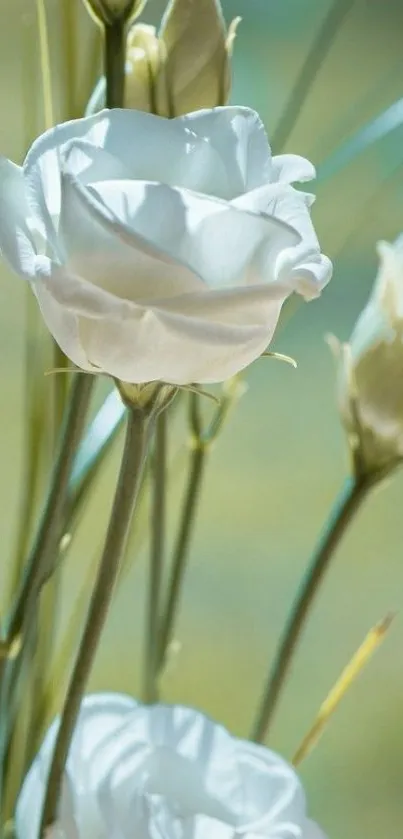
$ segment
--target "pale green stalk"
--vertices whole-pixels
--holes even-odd
[[[166,510],[167,432],[166,412],[159,416],[156,424],[153,460],[151,467],[151,522],[149,575],[148,588],[148,602],[146,608],[145,654],[144,667],[144,702],[151,703],[158,701],[158,659],[159,623],[161,604],[161,588],[163,572]]]
[[[16,694],[20,683],[21,669],[25,660],[25,653],[36,624],[37,604],[41,589],[58,554],[59,543],[63,532],[63,514],[71,469],[86,417],[92,386],[92,377],[83,374],[76,377],[73,385],[58,453],[55,463],[48,496],[33,547],[27,561],[19,589],[11,609],[6,632],[6,642],[9,647],[18,642],[22,645],[19,654],[7,662],[1,685],[0,708],[1,728],[0,735],[0,795],[4,795],[5,756],[14,723]]]
[[[178,531],[174,548],[165,606],[160,622],[158,649],[158,676],[162,674],[165,665],[169,647],[173,637],[174,628],[179,608],[181,595],[188,559],[189,551],[196,521],[197,507],[200,495],[207,451],[207,446],[199,441],[193,445],[190,457],[188,480],[185,492]]]
[[[62,39],[64,51],[65,67],[65,79],[67,99],[66,103],[67,107],[67,119],[77,118],[75,98],[77,83],[77,63],[76,34],[75,30],[76,26],[77,5],[70,0],[62,0],[61,14],[62,18]]]
[[[58,455],[56,459],[48,497],[43,513],[36,539],[25,569],[18,594],[12,608],[8,626],[7,635],[10,641],[29,631],[30,621],[42,586],[48,575],[57,556],[59,544],[63,531],[63,513],[67,496],[68,484],[72,466],[86,417],[93,384],[92,377],[85,374],[77,374],[73,384]]]
[[[55,821],[63,772],[82,699],[108,612],[139,490],[146,454],[151,417],[141,410],[132,407],[128,414],[126,437],[120,473],[117,485],[103,552],[91,598],[85,625],[63,708],[49,773],[42,817],[40,836],[44,835],[46,828]]]
[[[12,601],[18,586],[32,536],[35,514],[38,502],[42,473],[45,469],[44,454],[46,439],[46,432],[49,427],[46,391],[47,383],[43,373],[46,366],[46,358],[49,354],[45,348],[50,349],[50,335],[44,335],[42,318],[32,291],[27,285],[25,297],[26,307],[26,351],[25,355],[23,412],[24,416],[22,451],[23,470],[21,484],[21,496],[18,510],[16,544],[11,565],[10,592],[8,602]]]
[[[251,739],[257,742],[263,742],[267,736],[282,690],[289,675],[296,650],[322,582],[341,539],[352,522],[374,483],[371,477],[357,476],[348,478],[337,500],[309,564],[287,622],[275,656],[274,662],[270,670],[257,718],[251,733]]]
[[[189,417],[192,436],[188,479],[183,501],[178,530],[173,552],[168,583],[168,588],[160,620],[158,651],[158,678],[162,675],[165,666],[170,644],[172,640],[180,603],[180,599],[186,571],[190,547],[194,532],[197,510],[205,468],[207,454],[219,434],[238,392],[230,386],[220,402],[208,427],[203,429],[200,405],[201,396],[194,392],[189,393],[190,405]]]

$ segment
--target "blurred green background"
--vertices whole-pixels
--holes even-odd
[[[403,229],[403,6],[400,0],[359,0],[337,4],[346,11],[341,23],[324,34],[324,22],[333,4],[325,0],[226,0],[225,17],[242,16],[235,49],[233,101],[255,107],[263,116],[269,135],[275,137],[307,60],[315,72],[283,148],[310,157],[318,167],[314,216],[322,248],[335,262],[334,280],[319,301],[300,308],[276,341],[275,348],[298,359],[298,370],[265,360],[255,363],[247,375],[249,387],[211,454],[177,635],[182,647],[164,681],[164,697],[201,707],[240,734],[247,734],[275,645],[307,558],[347,470],[347,456],[335,406],[333,359],[323,337],[330,332],[346,339],[371,286],[376,266],[374,245],[378,238],[392,239]],[[317,749],[301,768],[312,812],[331,837],[376,839],[401,836],[403,817],[403,688],[402,621],[399,615],[387,640],[343,702]],[[289,757],[312,722],[321,701],[370,627],[390,610],[401,610],[403,595],[402,476],[398,476],[370,500],[340,548],[314,610],[276,720],[270,745]],[[16,524],[21,477],[25,289],[22,282],[1,267],[0,302],[1,404],[0,425],[2,581],[5,577]],[[43,126],[34,0],[0,0],[0,152],[20,161],[28,142]],[[140,556],[119,591],[92,680],[93,689],[140,690],[145,556]],[[67,616],[73,607],[81,578],[103,537],[119,452],[110,457],[67,566],[62,607]],[[64,24],[60,0],[47,0],[52,40],[53,82],[59,119],[68,112],[63,53]],[[82,77],[94,59],[86,39],[92,26],[81,13],[79,31],[82,47],[74,84],[83,97]],[[180,505],[181,476],[170,487],[170,510],[173,524]],[[144,19],[157,22],[164,3],[150,1]],[[356,132],[382,115],[382,119],[363,134]]]

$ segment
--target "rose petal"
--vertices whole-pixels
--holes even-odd
[[[304,182],[314,180],[316,176],[316,172],[315,168],[311,162],[302,156],[291,154],[285,154],[274,156],[272,160],[271,181],[289,184],[296,182]]]
[[[37,274],[36,291],[48,327],[62,348],[74,362],[85,369],[99,369],[128,382],[138,383],[146,381],[160,380],[177,384],[186,384],[194,381],[207,382],[221,381],[233,375],[261,354],[271,339],[278,320],[282,304],[289,291],[280,285],[244,288],[232,291],[196,293],[155,300],[140,306],[116,297],[67,272],[63,267],[54,265]],[[74,322],[79,345],[69,341],[64,321],[67,311],[76,318]]]
[[[281,220],[241,210],[232,204],[185,190],[174,189],[165,185],[126,181],[99,183],[86,192],[69,178],[69,190],[75,193],[75,204],[81,203],[81,212],[97,220],[110,235],[111,249],[120,231],[126,242],[137,246],[139,236],[153,248],[167,254],[178,263],[187,266],[211,288],[273,282],[276,278],[276,261],[279,254],[299,241],[299,233]],[[89,236],[85,225],[76,225],[76,216],[74,211],[71,215],[71,228],[78,237],[83,239],[83,249],[86,241],[95,249],[95,240]],[[190,278],[188,291],[195,289],[195,280]],[[171,283],[167,274],[167,286]],[[160,293],[155,285],[156,296]],[[134,299],[135,290],[130,298]]]
[[[241,775],[242,788],[244,792],[244,802],[241,813],[241,823],[237,826],[246,832],[264,835],[272,830],[273,825],[290,823],[299,824],[305,819],[305,798],[302,787],[298,778],[291,766],[278,755],[268,749],[248,742],[239,740],[237,746],[237,761]]]
[[[30,215],[26,194],[22,169],[4,157],[0,157],[0,252],[14,271],[28,279],[32,277],[34,271],[35,251],[34,233],[29,223]]]
[[[324,832],[317,823],[308,819],[306,825],[306,829],[304,830],[303,839],[327,839],[327,838]]]
[[[196,711],[179,706],[140,706],[128,698],[108,693],[84,699],[68,760],[69,787],[64,787],[61,808],[54,831],[65,839],[130,839],[134,835],[146,839],[231,839],[234,835],[250,839],[327,839],[316,824],[306,817],[304,794],[293,768],[274,753],[260,746],[234,738],[223,728]],[[19,839],[36,839],[49,761],[49,746],[53,744],[57,722],[51,728],[25,782],[17,805],[16,826]],[[37,772],[39,765],[46,772]]]
[[[279,279],[284,282],[288,282],[303,296],[308,300],[318,296],[323,288],[330,280],[332,273],[332,262],[320,252],[320,247],[310,215],[310,207],[314,199],[312,195],[304,193],[289,186],[284,186],[275,197],[270,199],[266,212],[274,215],[290,225],[301,235],[301,241],[297,246],[283,251],[279,258],[278,271]]]
[[[92,165],[94,173],[97,166],[96,159],[99,149],[104,163],[106,155],[115,157],[131,178],[160,181],[198,190],[227,193],[228,187],[225,169],[219,157],[207,141],[193,133],[190,128],[177,122],[146,113],[123,109],[102,111],[94,116],[65,123],[45,132],[32,146],[25,160],[24,167],[31,205],[56,253],[57,249],[57,237],[55,233],[60,206],[60,172],[62,156],[74,147],[74,142],[86,141],[86,157],[91,156],[90,149],[92,145]],[[71,156],[71,164],[78,167],[76,174],[82,173],[82,155]]]
[[[178,118],[172,121],[191,127],[192,132],[205,139],[218,153],[226,168],[232,192],[224,197],[231,198],[269,182],[271,178],[271,150],[263,124],[258,114],[250,108],[229,106],[215,108],[211,110],[202,110]]]
[[[163,297],[203,289],[205,284],[187,266],[173,260],[162,251],[158,242],[151,242],[142,235],[142,226],[139,219],[138,232],[128,228],[117,216],[118,207],[125,219],[128,198],[123,190],[116,193],[116,201],[111,211],[98,198],[71,176],[62,176],[62,205],[59,234],[65,254],[67,272],[76,273],[84,277],[96,287],[103,288],[120,298],[137,302],[155,297]],[[180,222],[175,213],[169,212],[166,219],[165,230],[174,239]],[[142,194],[140,189],[136,191],[134,182],[134,192],[139,202]],[[158,219],[153,219],[152,229],[158,225]],[[149,205],[143,212],[146,216],[150,210]],[[167,195],[172,191],[166,187]]]

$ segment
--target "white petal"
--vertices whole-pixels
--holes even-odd
[[[276,262],[279,254],[299,241],[300,235],[282,220],[245,211],[230,203],[188,191],[175,189],[160,184],[120,182],[99,183],[90,190],[100,199],[98,206],[93,206],[94,211],[119,223],[180,263],[186,265],[211,288],[219,288],[271,282],[276,279]]]
[[[270,832],[274,825],[287,824],[299,825],[305,821],[305,797],[299,779],[292,767],[278,755],[268,749],[240,740],[237,749],[237,762],[241,775],[244,798],[241,827],[247,832],[265,835]]]
[[[320,248],[310,215],[310,207],[314,201],[314,196],[304,193],[289,186],[279,187],[279,194],[269,202],[267,213],[271,214],[287,223],[297,231],[301,237],[300,244],[279,256],[279,277],[284,282],[289,281],[307,300],[318,296],[325,285],[329,282],[332,272],[332,262],[320,252]]]
[[[160,249],[165,239],[174,239],[179,235],[181,219],[176,206],[169,205],[166,199],[163,209],[163,230],[159,225],[158,210],[151,198],[145,207],[141,207],[142,191],[133,181],[133,188],[128,196],[123,188],[112,194],[108,206],[71,176],[62,176],[62,207],[60,219],[59,235],[64,251],[67,271],[84,277],[96,287],[103,288],[120,298],[137,302],[148,299],[180,294],[203,289],[205,284],[186,266],[174,261]],[[134,210],[138,222],[136,230],[128,226],[128,209]],[[155,233],[154,241],[144,238],[143,229],[149,234],[149,220]],[[166,194],[176,199],[176,194],[167,187]],[[149,218],[149,214],[154,208],[156,217]],[[128,208],[128,201],[134,206]],[[145,216],[145,224],[140,222]]]
[[[298,155],[290,154],[285,154],[274,156],[272,160],[272,169],[271,178],[272,182],[279,182],[287,184],[291,184],[295,182],[305,182],[315,179],[316,175],[316,170],[312,163],[308,160]]]
[[[254,213],[264,214],[268,213],[268,209],[279,196],[284,193],[285,185],[277,183],[267,183],[241,195],[231,201],[231,205],[240,209],[247,210]]]
[[[136,708],[136,703],[129,697],[111,693],[105,693],[86,697],[82,704],[68,761],[69,780],[65,778],[60,815],[66,839],[76,839],[73,815],[74,802],[79,790],[88,779],[89,766],[93,755],[100,742],[122,724],[123,719]],[[26,777],[18,800],[16,812],[16,826],[19,839],[37,839],[46,782],[59,722],[58,717],[49,729],[39,752]]]
[[[188,293],[183,295],[136,304],[116,297],[57,266],[53,266],[51,274],[46,272],[36,280],[37,293],[48,327],[62,348],[73,361],[84,369],[100,369],[123,380],[135,383],[156,380],[179,384],[222,381],[236,373],[260,355],[272,338],[284,300],[290,291],[278,283],[266,287],[262,286],[219,292]],[[66,334],[67,313],[74,319],[76,331],[68,346]]]
[[[307,824],[303,834],[303,839],[327,839],[326,835],[318,825],[314,822],[310,820],[307,820]]]
[[[241,803],[242,793],[237,773],[234,769],[235,741],[226,730],[198,712],[183,707],[158,705],[150,708],[138,708],[113,736],[107,737],[96,754],[96,763],[100,768],[99,785],[99,800],[107,805],[103,810],[108,822],[110,813],[118,813],[122,822],[129,818],[134,789],[151,797],[152,801],[160,798],[168,803],[172,822],[175,811],[185,820],[201,812],[210,819],[233,823],[236,815],[232,808],[237,802]],[[147,812],[139,812],[138,817],[147,818]],[[146,835],[147,831],[143,828],[138,835]],[[155,819],[155,813],[149,813],[148,818]]]
[[[58,218],[60,210],[60,169],[63,146],[74,138],[84,138],[101,147],[105,133],[105,127],[99,115],[82,119],[69,121],[56,126],[43,134],[33,143],[25,159],[23,167],[29,204],[38,224],[42,237],[47,241],[51,251],[51,255],[55,257],[60,256],[58,246],[57,234]]]
[[[46,231],[48,239],[56,246],[52,220],[57,219],[60,206],[60,171],[62,159],[74,149],[74,141],[86,143],[86,155],[91,161],[94,180],[98,180],[100,169],[104,168],[104,178],[110,177],[109,165],[105,165],[107,158],[115,157],[129,178],[159,181],[211,193],[227,194],[229,189],[226,169],[218,154],[208,141],[198,136],[188,127],[174,120],[168,120],[151,114],[125,109],[103,110],[94,116],[65,123],[43,134],[32,146],[24,163],[32,204]],[[69,167],[77,166],[78,170],[71,169],[73,174],[82,175],[82,155],[71,155]],[[101,149],[102,162],[97,163],[97,156]],[[87,175],[87,182],[91,175],[90,171]]]
[[[51,263],[46,257],[39,261],[37,259],[35,280],[31,286],[38,301],[42,315],[49,330],[67,357],[80,368],[88,372],[97,372],[89,361],[83,348],[79,332],[79,322],[77,314],[59,303],[53,294],[49,292],[48,287],[52,282],[52,274],[54,270],[63,270]]]
[[[271,151],[263,123],[257,113],[251,109],[244,107],[227,106],[215,108],[210,110],[202,110],[177,118],[172,122],[181,123],[191,128],[192,132],[205,139],[218,153],[227,170],[232,194],[224,197],[231,198],[269,182],[271,170]]]
[[[32,214],[28,206],[22,169],[7,159],[0,156],[0,253],[7,261],[13,270],[25,277],[31,278],[34,270],[35,250],[34,237],[32,227]]]

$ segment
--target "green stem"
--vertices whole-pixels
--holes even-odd
[[[57,450],[65,409],[67,403],[69,390],[69,376],[66,372],[53,374],[51,382],[52,386],[53,435],[54,449]],[[56,342],[53,340],[52,352],[53,358],[53,365],[56,370],[65,370],[69,363],[65,355]]]
[[[104,49],[104,69],[106,80],[106,108],[123,108],[124,100],[125,66],[126,54],[126,22],[122,19],[105,24]]]
[[[165,525],[166,469],[166,416],[164,412],[158,418],[156,426],[154,457],[151,473],[152,486],[151,515],[151,541],[147,617],[145,658],[144,669],[144,701],[148,703],[156,702],[158,698],[157,676],[158,672],[158,638],[160,610],[161,588],[163,564]]]
[[[350,477],[346,482],[334,507],[323,534],[312,557],[287,623],[265,688],[261,705],[251,737],[256,742],[263,742],[267,735],[282,689],[289,674],[295,652],[313,603],[334,553],[342,537],[351,523],[373,484],[370,479]]]
[[[49,492],[34,544],[27,562],[22,580],[9,616],[5,642],[10,647],[20,639],[21,649],[16,657],[5,663],[2,674],[0,697],[0,811],[2,807],[4,789],[5,759],[9,738],[12,734],[15,711],[14,695],[18,686],[26,657],[26,651],[35,630],[35,625],[37,601],[43,584],[47,578],[53,561],[58,554],[59,542],[63,532],[63,518],[71,469],[83,428],[88,408],[93,382],[93,378],[84,374],[77,374],[73,383],[58,454],[55,463]]]
[[[24,628],[28,628],[34,607],[42,585],[48,574],[51,563],[56,554],[63,529],[63,514],[72,465],[81,436],[87,412],[93,383],[93,377],[85,374],[77,374],[73,384],[64,428],[51,482],[50,490],[34,545],[26,566],[22,582],[10,615],[7,636],[10,641],[19,636]]]
[[[197,506],[203,477],[207,449],[207,445],[198,439],[192,452],[189,474],[178,534],[173,554],[172,567],[166,604],[161,620],[159,638],[158,670],[159,674],[163,670],[169,645],[172,639],[175,617],[177,612],[188,555],[189,547],[195,523]]]
[[[272,137],[272,146],[276,152],[281,151],[284,147],[298,119],[307,96],[318,72],[348,12],[352,7],[354,0],[334,0],[332,5],[315,37],[304,62],[299,72],[297,81],[287,102],[285,110],[281,117]]]
[[[135,507],[145,459],[149,432],[150,417],[141,410],[129,409],[125,443],[121,466],[103,551],[76,660],[65,700],[49,773],[42,817],[40,836],[44,834],[47,827],[55,821],[63,772],[82,699],[111,602],[114,586],[125,547],[129,527]]]

